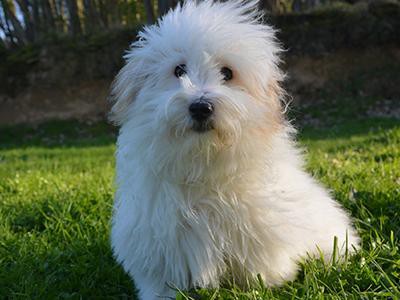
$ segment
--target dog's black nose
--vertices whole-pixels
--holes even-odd
[[[212,115],[214,108],[211,102],[208,100],[204,98],[200,98],[200,99],[192,103],[189,107],[189,111],[191,116],[195,121],[202,122],[206,120]]]

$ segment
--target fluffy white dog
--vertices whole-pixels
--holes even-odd
[[[284,76],[278,67],[280,49],[274,37],[274,30],[263,23],[255,2],[231,1],[221,3],[207,0],[197,3],[189,1],[170,12],[153,26],[145,27],[126,56],[126,64],[117,76],[113,89],[114,103],[110,117],[121,126],[117,144],[117,190],[112,226],[112,245],[116,258],[133,278],[142,298],[146,300],[175,295],[171,285],[184,290],[194,287],[217,287],[224,278],[234,279],[236,284],[252,282],[258,273],[268,286],[277,285],[295,278],[300,259],[309,255],[329,257],[332,252],[334,237],[338,240],[339,253],[355,249],[360,242],[347,214],[314,179],[303,171],[301,156],[293,141],[293,130],[284,118],[281,105],[283,92],[279,85]]]

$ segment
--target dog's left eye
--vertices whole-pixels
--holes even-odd
[[[227,67],[225,67],[221,68],[221,71],[220,71],[223,76],[223,80],[226,81],[228,81],[232,79],[233,77],[233,73],[231,69]]]
[[[178,78],[179,78],[186,74],[186,65],[184,64],[183,64],[176,66],[176,67],[174,71],[174,75]]]

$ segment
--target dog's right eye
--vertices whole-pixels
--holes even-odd
[[[176,66],[174,73],[174,75],[178,78],[179,78],[186,74],[186,66],[185,64],[181,64],[181,65]]]

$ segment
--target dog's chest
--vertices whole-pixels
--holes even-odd
[[[241,244],[245,242],[250,243],[249,239],[254,239],[254,234],[263,224],[258,224],[262,217],[258,215],[257,210],[252,207],[249,203],[246,194],[236,190],[231,189],[230,191],[220,192],[211,191],[207,193],[201,192],[191,191],[187,194],[187,198],[183,199],[184,202],[176,207],[176,215],[177,219],[176,230],[176,238],[181,238],[193,240],[197,239],[199,243],[209,246],[211,245],[216,251],[225,253],[230,252],[232,248],[239,249],[243,248]]]
[[[124,196],[116,207],[113,227],[114,247],[127,254],[121,255],[121,261],[131,257],[131,264],[139,268],[144,268],[152,272],[159,272],[160,268],[165,270],[165,276],[175,282],[190,282],[194,285],[206,286],[216,284],[215,279],[225,274],[234,265],[244,266],[246,261],[263,233],[259,210],[254,207],[255,199],[251,198],[236,186],[225,190],[210,190],[189,188],[185,189],[175,185],[161,185],[153,185],[154,189],[148,189],[146,195],[127,196],[127,193],[120,194]],[[179,275],[172,266],[181,266]],[[150,256],[153,264],[147,263]],[[132,242],[140,240],[140,244]]]
[[[198,277],[197,272],[204,272],[198,269],[205,268],[215,274],[209,278],[215,278],[215,275],[221,276],[229,272],[233,269],[239,268],[243,271],[246,267],[245,261],[249,259],[249,255],[252,255],[251,250],[256,248],[261,235],[265,233],[265,227],[262,223],[262,216],[260,216],[258,211],[249,206],[244,194],[233,191],[223,193],[209,193],[206,195],[200,193],[196,196],[192,194],[189,203],[178,208],[177,213],[177,222],[174,234],[168,237],[174,239],[179,248],[178,250],[186,259],[192,278]]]

